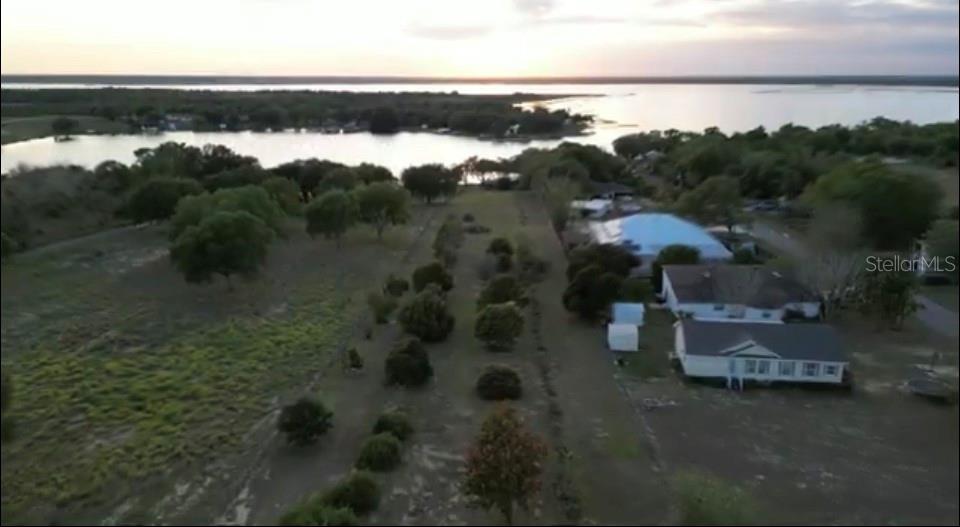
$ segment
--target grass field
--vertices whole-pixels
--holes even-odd
[[[2,145],[50,136],[54,135],[51,126],[54,120],[62,116],[42,116],[38,117],[31,117],[3,119],[0,123],[2,127]],[[78,121],[79,125],[77,134],[107,134],[126,133],[130,131],[126,124],[98,117],[88,116],[67,116]]]

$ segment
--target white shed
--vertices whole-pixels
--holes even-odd
[[[639,351],[639,327],[633,324],[621,324],[613,323],[608,325],[608,333],[607,337],[609,350],[619,352],[635,352]]]

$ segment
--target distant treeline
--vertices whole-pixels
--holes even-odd
[[[578,132],[586,126],[589,117],[569,114],[565,111],[527,110],[516,107],[518,103],[540,100],[545,97],[534,95],[470,95],[430,93],[376,93],[289,91],[214,91],[159,89],[50,89],[36,90],[6,89],[1,92],[3,118],[55,115],[90,115],[127,123],[134,127],[190,129],[199,131],[222,130],[277,130],[291,128],[348,128],[355,131],[366,130],[376,133],[393,133],[406,129],[450,130],[454,132],[478,136],[534,135],[558,135]]]
[[[876,85],[899,86],[952,87],[960,86],[960,79],[955,75],[861,75],[797,76],[626,76],[604,77],[502,77],[480,78],[387,76],[280,76],[140,75],[3,75],[1,81],[5,83],[130,85],[164,85],[193,84],[224,85],[237,84],[260,85],[305,84],[389,84],[401,83],[424,84],[483,84],[487,83],[506,84],[761,84],[784,85]]]

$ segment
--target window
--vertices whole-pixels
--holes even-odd
[[[723,311],[725,310],[725,306],[723,305],[717,304],[719,305],[714,305],[713,310],[716,311]]]
[[[834,365],[826,365],[824,368],[824,374],[827,376],[836,376],[838,373],[838,366]]]
[[[763,312],[762,317],[765,319],[769,319],[772,317],[771,313],[767,312]]]
[[[795,362],[779,362],[779,375],[782,377],[793,377],[795,374]]]
[[[745,372],[748,374],[757,374],[757,360],[753,359],[746,359],[745,362]]]
[[[817,363],[813,363],[807,362],[809,363],[804,363],[804,377],[815,377],[819,375],[820,365]]]
[[[761,360],[758,364],[758,375],[769,375],[771,363],[767,360]]]

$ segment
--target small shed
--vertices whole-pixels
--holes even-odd
[[[608,325],[608,333],[607,337],[609,350],[617,352],[635,352],[639,351],[639,329],[637,325],[612,323]]]
[[[614,324],[622,324],[638,326],[639,327],[644,325],[645,315],[645,305],[641,303],[614,303],[612,309],[612,319]]]

